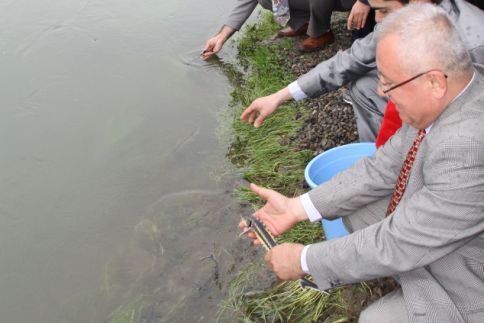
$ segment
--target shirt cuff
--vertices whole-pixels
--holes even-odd
[[[307,274],[311,274],[309,273],[309,269],[308,267],[306,257],[307,251],[311,245],[305,245],[303,249],[301,254],[301,258],[300,261],[302,270]]]
[[[297,83],[297,81],[294,81],[288,85],[288,89],[292,97],[295,101],[299,101],[304,99],[307,98],[307,95],[305,94]]]
[[[311,223],[312,222],[320,221],[322,220],[322,216],[311,201],[308,193],[306,193],[302,195],[301,194],[300,199],[301,203]]]

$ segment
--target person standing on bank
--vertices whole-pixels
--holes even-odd
[[[356,40],[349,49],[339,52],[331,58],[322,62],[314,68],[284,88],[272,94],[254,100],[241,115],[241,121],[248,121],[258,127],[262,124],[265,118],[271,114],[284,102],[293,99],[298,101],[310,97],[316,97],[327,92],[337,89],[344,85],[348,84],[353,110],[355,114],[360,142],[374,142],[378,134],[387,103],[386,98],[380,96],[376,93],[378,78],[375,62],[375,46],[374,33],[370,33],[366,37]],[[464,0],[412,0],[419,3],[433,3],[441,7],[449,14],[474,62],[484,65],[484,38],[481,33],[484,28],[484,12]],[[407,4],[410,0],[369,0],[369,5],[375,9],[376,28],[388,13],[400,9]]]
[[[375,278],[393,276],[400,283],[401,287],[373,303],[360,314],[359,322],[462,322],[481,323],[484,316],[484,126],[484,65],[472,65],[469,54],[445,11],[434,5],[408,5],[388,16],[376,32],[376,57],[379,76],[378,90],[380,94],[386,93],[396,105],[404,125],[372,157],[360,159],[354,166],[300,197],[288,198],[274,191],[251,184],[251,189],[268,202],[253,215],[260,219],[274,235],[281,235],[297,223],[304,220],[317,221],[341,216],[351,235],[306,246],[293,243],[286,243],[276,246],[267,253],[265,259],[277,276],[283,280],[296,280],[310,273],[321,290]],[[257,239],[241,222],[240,225],[252,239]]]
[[[356,0],[289,0],[290,18],[285,28],[278,32],[278,37],[291,37],[301,35],[307,33],[308,37],[298,46],[299,51],[308,52],[322,49],[334,40],[334,36],[330,28],[331,16],[333,11],[349,11]],[[259,3],[265,9],[272,10],[272,0],[237,0],[237,3],[223,25],[219,32],[213,37],[208,40],[202,52],[202,58],[206,60],[221,50],[224,44],[234,32],[239,30]]]

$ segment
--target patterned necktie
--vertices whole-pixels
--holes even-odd
[[[420,144],[425,135],[425,130],[419,130],[418,134],[411,147],[407,154],[406,158],[401,169],[399,176],[397,180],[391,200],[386,213],[386,216],[390,215],[393,212],[400,201],[403,194],[405,190],[411,168],[415,159],[416,154]]]

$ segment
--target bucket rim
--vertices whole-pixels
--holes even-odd
[[[323,152],[312,158],[308,164],[306,166],[304,172],[305,179],[307,183],[311,188],[315,188],[317,185],[312,180],[309,175],[309,172],[314,163],[315,163],[320,159],[327,155],[327,154],[336,152],[340,150],[343,150],[357,146],[360,147],[365,147],[372,148],[376,149],[375,142],[361,142],[357,143],[351,143],[334,147]]]

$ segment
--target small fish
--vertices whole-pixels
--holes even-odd
[[[262,221],[254,217],[243,215],[242,219],[249,230],[253,231],[259,240],[267,251],[273,247],[277,245],[277,243],[275,239],[272,235],[266,228]]]

